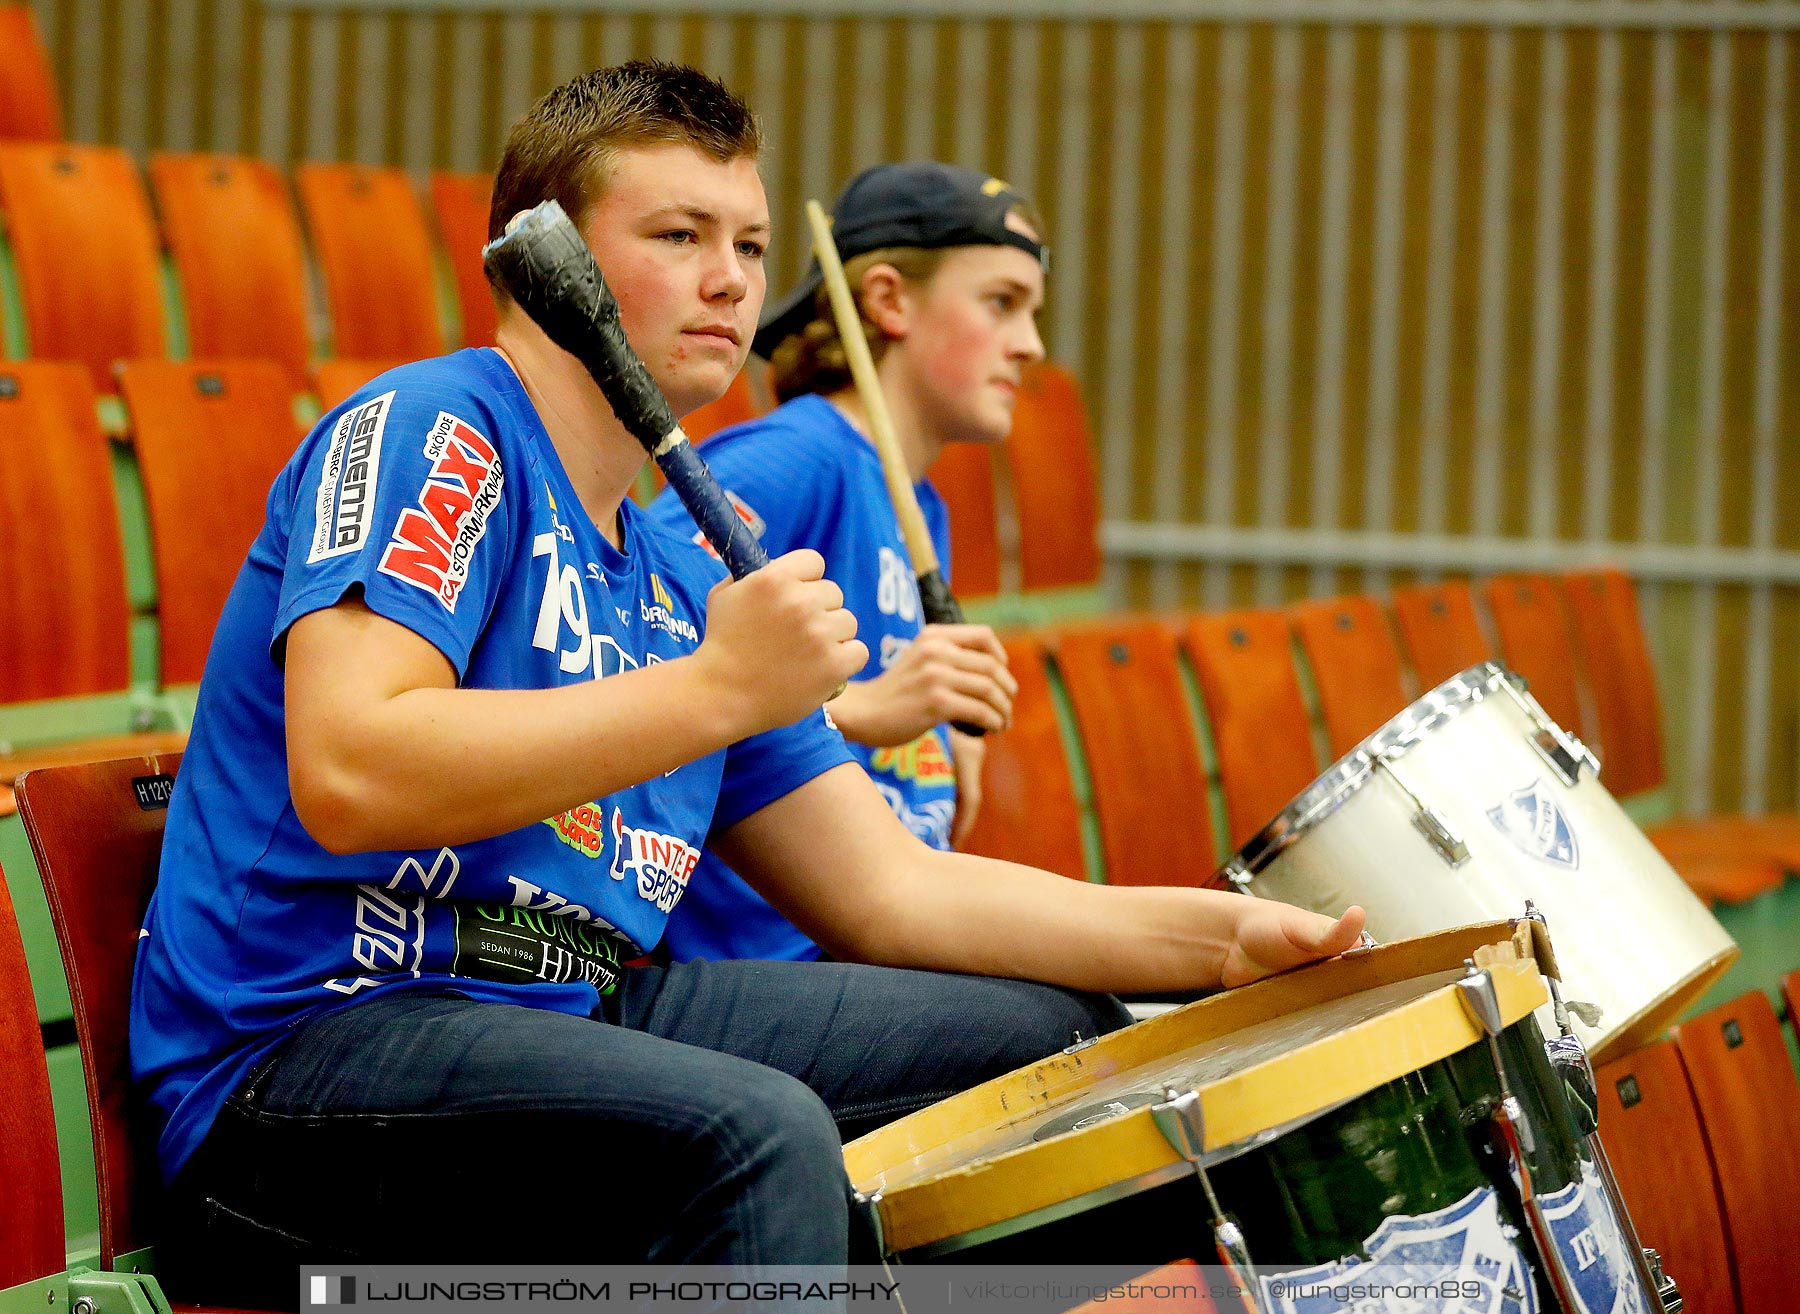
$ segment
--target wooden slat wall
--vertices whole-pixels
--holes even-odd
[[[385,11],[230,0],[37,0],[65,91],[71,136],[126,144],[463,168],[490,167],[505,127],[537,93],[581,68],[644,53],[697,61],[748,93],[772,142],[764,171],[782,236],[772,252],[771,285],[786,286],[803,262],[798,206],[878,158],[933,155],[1001,171],[1042,202],[1057,250],[1046,326],[1053,353],[1078,369],[1099,422],[1108,521],[1288,530],[1294,550],[1258,565],[1213,546],[1204,556],[1114,552],[1114,584],[1131,604],[1213,606],[1389,585],[1408,572],[1317,563],[1308,535],[1369,530],[1603,547],[1607,542],[1800,551],[1800,362],[1795,359],[1797,62],[1788,31],[1478,26],[1482,0],[1442,0],[1443,24],[1332,26],[1220,20],[1120,21],[1098,0],[1085,18],[859,17],[815,0],[801,13],[581,12],[565,7]],[[1649,587],[1676,783],[1687,806],[1793,806],[1800,797],[1800,587],[1749,563],[1723,584],[1670,579]],[[1507,567],[1471,547],[1468,569]]]

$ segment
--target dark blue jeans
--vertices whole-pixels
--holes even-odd
[[[591,1019],[417,991],[379,995],[308,1023],[234,1096],[174,1186],[161,1266],[174,1298],[240,1305],[292,1306],[300,1262],[844,1263],[849,1249],[848,1197],[839,1142],[1131,1019],[1115,1000],[1023,982],[828,963],[698,962],[631,969]]]

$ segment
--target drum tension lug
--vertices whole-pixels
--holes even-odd
[[[1206,1171],[1204,1163],[1205,1142],[1203,1110],[1199,1092],[1165,1087],[1163,1102],[1151,1106],[1152,1116],[1159,1130],[1176,1153],[1191,1164],[1200,1182],[1213,1217],[1213,1240],[1220,1260],[1231,1274],[1235,1285],[1245,1292],[1256,1292],[1259,1286],[1245,1236],[1236,1219],[1223,1211]],[[1253,1295],[1248,1297],[1252,1310],[1260,1310],[1260,1302]]]
[[[875,1244],[877,1253],[885,1257],[888,1253],[880,1209],[882,1193],[879,1189],[872,1193],[868,1194],[852,1189],[853,1205],[856,1211],[864,1219]]]
[[[1386,771],[1389,777],[1411,802],[1414,809],[1412,823],[1444,861],[1454,869],[1469,861],[1467,844],[1438,811],[1425,802],[1400,774],[1388,753],[1373,756],[1372,763],[1375,768]]]

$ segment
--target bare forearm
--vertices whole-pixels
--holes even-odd
[[[691,659],[683,659],[551,690],[408,689],[363,710],[353,724],[314,726],[314,740],[331,746],[328,761],[310,760],[294,781],[303,819],[326,847],[356,851],[449,845],[500,834],[667,772],[725,746],[746,734],[742,708]],[[291,755],[308,751],[290,738]]]
[[[1131,993],[1218,987],[1248,899],[1238,894],[1169,887],[1105,888],[1008,863],[969,855],[932,852],[915,870],[916,887],[902,899],[861,921],[850,954],[889,965],[1035,979],[1080,989]]]

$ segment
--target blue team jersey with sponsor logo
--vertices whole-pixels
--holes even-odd
[[[587,1014],[616,982],[620,964],[655,946],[693,878],[709,830],[727,827],[850,756],[821,713],[510,833],[442,849],[331,855],[298,822],[289,792],[280,657],[287,629],[299,618],[358,592],[372,610],[418,633],[446,656],[463,687],[522,690],[572,684],[692,653],[701,639],[706,594],[723,569],[627,502],[619,514],[625,551],[615,549],[584,513],[525,391],[498,353],[479,349],[390,371],[321,420],[270,489],[266,520],[229,595],[204,672],[193,730],[169,809],[161,870],[136,964],[130,1031],[134,1073],[164,1121],[159,1148],[165,1177],[177,1172],[256,1061],[297,1021],[385,990],[451,987],[472,998]]]
[[[829,577],[839,585],[872,657],[856,679],[871,679],[883,672],[924,627],[915,575],[873,446],[823,397],[808,395],[791,400],[767,416],[720,432],[702,447],[704,458],[772,557],[806,546],[822,552]],[[696,889],[672,917],[664,940],[676,961],[704,958],[813,959],[819,948],[710,852],[702,857]],[[911,744],[892,749],[847,744],[907,829],[934,847],[948,850],[955,805],[955,785],[948,726],[942,723]],[[927,480],[916,484],[919,504],[947,579],[950,564],[948,514],[942,498]],[[678,499],[666,489],[651,506],[651,515],[698,542],[699,534]]]

